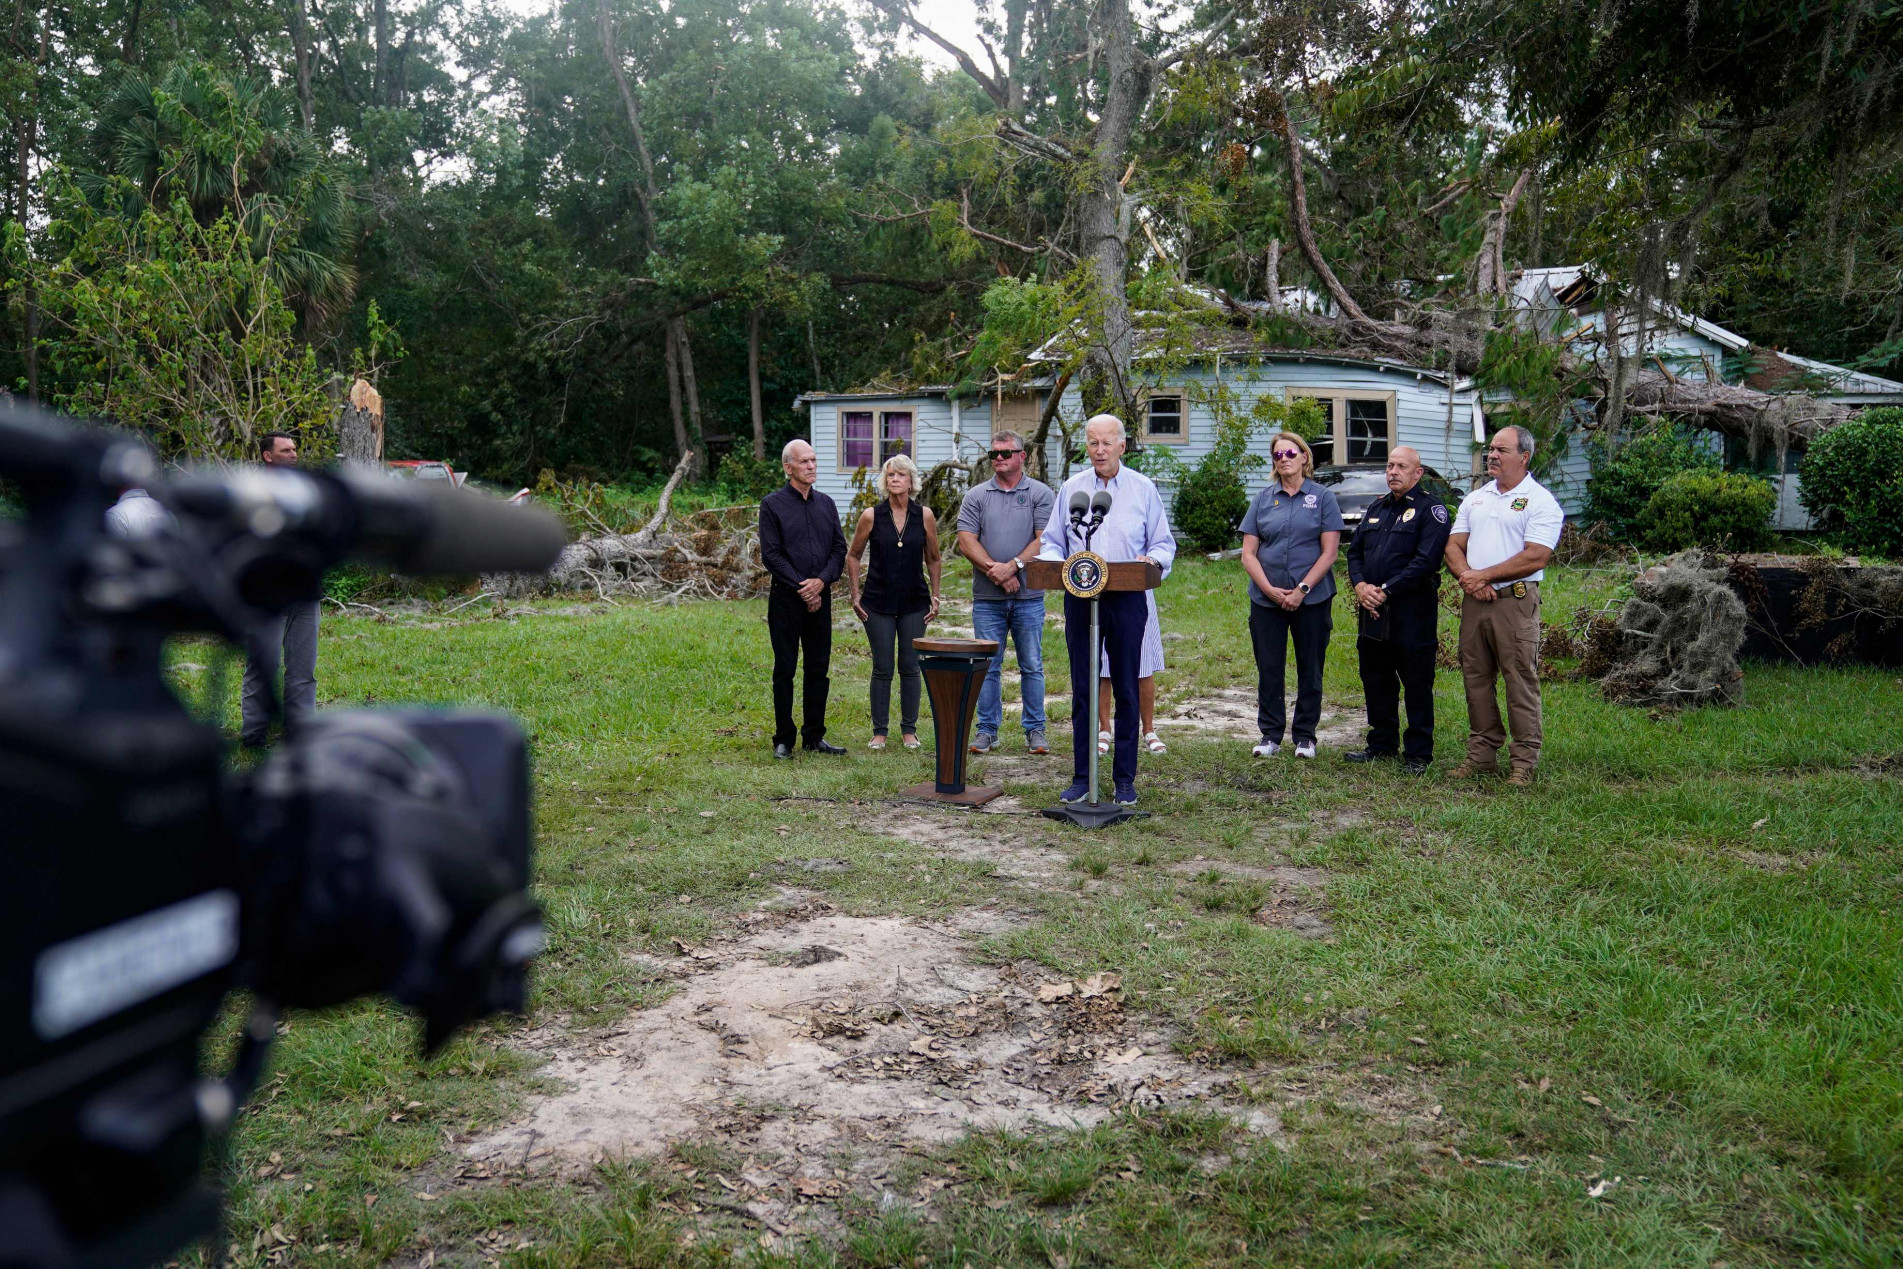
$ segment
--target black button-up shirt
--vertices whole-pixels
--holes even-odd
[[[803,499],[789,482],[763,499],[759,516],[761,558],[776,584],[797,589],[807,578],[818,578],[829,587],[842,573],[847,548],[836,506],[830,497],[814,488]]]
[[[1389,494],[1369,506],[1346,554],[1351,582],[1384,585],[1391,596],[1413,598],[1417,604],[1437,595],[1444,550],[1451,530],[1452,513],[1419,483],[1403,495]]]

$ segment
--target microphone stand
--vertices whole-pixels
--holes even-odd
[[[1099,619],[1099,596],[1089,599],[1090,615],[1090,686],[1088,710],[1089,726],[1089,743],[1087,749],[1089,757],[1088,803],[1095,811],[1100,806],[1100,756],[1098,740],[1101,734],[1098,660],[1103,655]],[[1094,534],[1105,520],[1105,512],[1093,509],[1090,522],[1084,529],[1084,550],[1089,552]]]

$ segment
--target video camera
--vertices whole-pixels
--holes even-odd
[[[221,1140],[261,1074],[280,1012],[384,992],[421,1013],[432,1050],[470,1019],[525,1007],[526,965],[543,944],[539,911],[527,894],[531,849],[527,744],[504,716],[418,710],[326,712],[300,722],[279,749],[249,773],[226,772],[219,728],[193,717],[167,686],[161,657],[168,634],[205,631],[250,647],[289,604],[316,600],[325,569],[351,558],[378,562],[412,574],[542,570],[565,540],[555,517],[480,496],[358,473],[254,468],[161,480],[151,452],[128,436],[63,424],[18,406],[0,406],[0,474],[22,497],[25,519],[0,522],[0,1160],[0,1268],[148,1265],[216,1227],[219,1195],[203,1180],[208,1146]],[[230,991],[248,989],[251,1005],[231,1072],[213,1079],[200,1075],[203,1040]],[[144,537],[107,536],[104,513],[125,486],[146,486],[170,512],[172,524]]]

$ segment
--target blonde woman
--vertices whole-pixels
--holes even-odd
[[[1344,523],[1335,495],[1313,479],[1313,457],[1305,439],[1284,431],[1270,441],[1274,480],[1258,494],[1240,526],[1243,539],[1240,559],[1250,584],[1250,634],[1258,672],[1258,721],[1261,741],[1251,751],[1257,756],[1275,756],[1285,737],[1285,667],[1289,642],[1295,647],[1297,692],[1292,731],[1298,758],[1315,758],[1325,656],[1332,629],[1331,601],[1336,589],[1332,574]]]
[[[883,751],[888,737],[891,688],[895,664],[901,681],[901,735],[905,749],[919,749],[918,719],[922,680],[914,640],[922,636],[939,609],[941,559],[934,514],[914,501],[921,484],[918,468],[910,457],[896,454],[881,467],[881,484],[886,496],[860,515],[844,562],[854,611],[866,628],[872,659],[870,699],[873,733],[869,748]],[[861,554],[870,549],[863,592],[861,585]]]

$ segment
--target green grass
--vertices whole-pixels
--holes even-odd
[[[533,733],[538,770],[538,885],[552,939],[535,981],[535,1014],[580,1022],[655,1003],[667,988],[629,970],[626,954],[702,938],[788,880],[786,854],[840,856],[855,867],[797,877],[848,913],[941,913],[1001,895],[1032,918],[992,948],[1067,973],[1120,972],[1129,1002],[1174,1020],[1190,1053],[1233,1069],[1237,1098],[1279,1115],[1287,1137],[1273,1145],[1205,1115],[1134,1113],[1087,1132],[975,1136],[911,1165],[949,1179],[928,1222],[851,1206],[839,1239],[764,1250],[756,1229],[720,1212],[684,1215],[679,1175],[655,1163],[606,1166],[586,1181],[452,1186],[452,1137],[502,1121],[538,1083],[503,1022],[479,1028],[427,1063],[415,1056],[415,1025],[381,1005],[292,1018],[264,1092],[242,1121],[231,1164],[234,1260],[365,1266],[393,1260],[567,1267],[739,1263],[782,1265],[1038,1265],[1899,1264],[1903,1222],[1903,785],[1874,766],[1898,753],[1899,682],[1892,671],[1750,666],[1746,709],[1661,716],[1604,703],[1590,684],[1549,684],[1541,781],[1532,792],[1406,778],[1395,766],[1253,761],[1245,743],[1181,735],[1141,772],[1147,820],[1095,836],[1050,829],[1078,887],[1026,899],[976,864],[943,859],[861,827],[869,804],[927,776],[929,755],[867,754],[866,660],[857,637],[839,632],[831,722],[848,758],[773,763],[763,604],[648,606],[513,619],[325,619],[319,691],[329,704],[429,700],[510,709]],[[1159,594],[1171,665],[1158,682],[1165,700],[1253,682],[1238,569],[1190,561]],[[1327,868],[1330,941],[1306,941],[1250,921],[1262,885],[1188,863],[1192,859]],[[1560,574],[1547,588],[1547,619],[1606,602],[1615,578]],[[1466,717],[1456,674],[1437,679],[1439,770],[1459,759]],[[1330,701],[1359,702],[1351,630],[1338,621],[1326,682]],[[1060,639],[1046,639],[1052,690],[1068,683]]]

